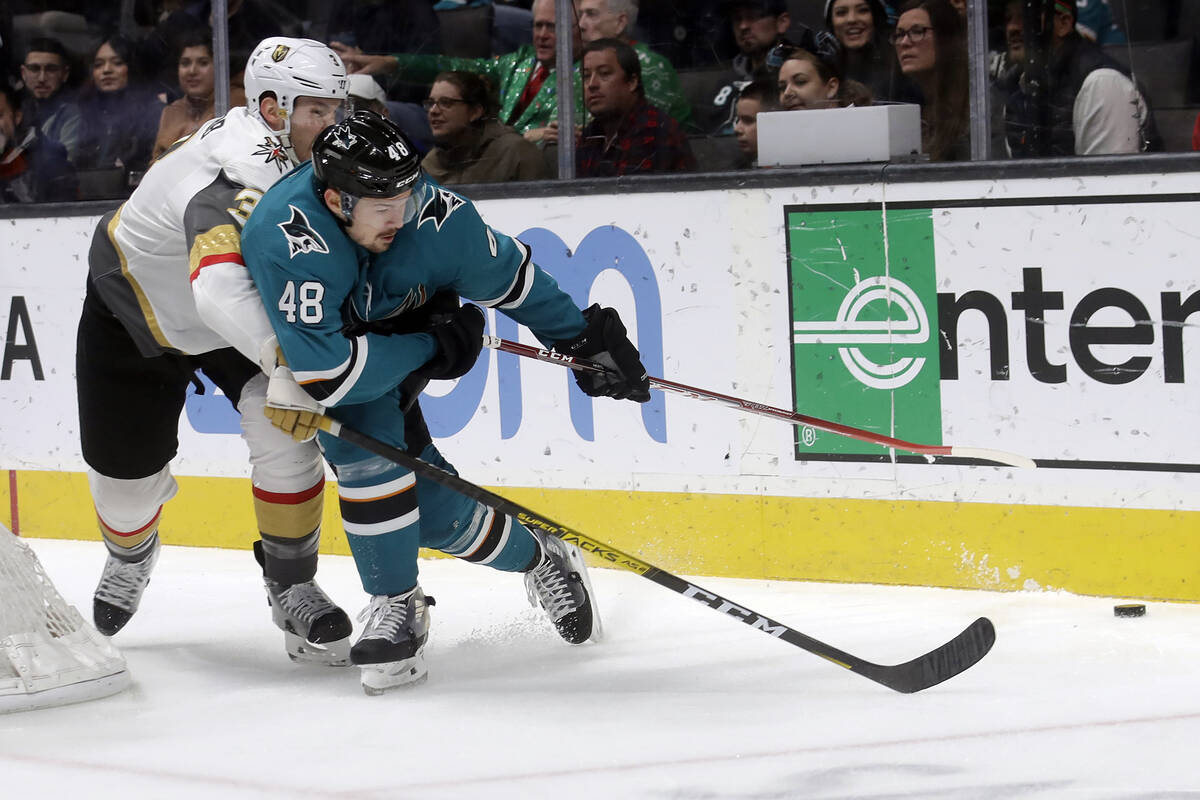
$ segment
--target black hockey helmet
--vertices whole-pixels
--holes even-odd
[[[312,147],[313,168],[317,179],[325,187],[335,189],[356,197],[391,198],[413,187],[421,176],[420,156],[411,142],[393,122],[371,111],[359,110],[338,123],[327,128],[318,135]]]

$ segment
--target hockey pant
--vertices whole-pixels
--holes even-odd
[[[511,518],[405,468],[322,432],[319,438],[326,457],[338,476],[339,499],[345,530],[365,592],[374,595],[400,594],[418,584],[418,548],[424,547],[503,571],[523,572],[535,565],[541,554],[540,546],[527,528]],[[329,413],[346,424],[450,472],[456,472],[433,445],[416,402],[406,414],[396,391],[369,403],[330,409]]]
[[[311,580],[315,573],[323,503],[324,467],[315,443],[297,443],[271,425],[262,412],[268,380],[257,366],[231,348],[190,357],[170,352],[150,357],[143,355],[122,324],[97,294],[90,278],[78,332],[76,367],[82,453],[89,468],[89,483],[102,535],[110,552],[119,559],[140,560],[153,546],[163,505],[178,491],[168,464],[177,453],[179,419],[195,370],[201,369],[241,413],[242,436],[250,450],[254,508],[265,551],[265,575],[285,585]]]

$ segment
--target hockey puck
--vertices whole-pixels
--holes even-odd
[[[1146,615],[1146,606],[1143,604],[1121,604],[1114,606],[1114,615],[1117,617],[1141,617]]]

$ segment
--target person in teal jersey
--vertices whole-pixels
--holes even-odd
[[[444,469],[453,470],[433,444],[416,399],[429,380],[458,378],[472,367],[481,349],[485,315],[476,304],[458,305],[460,296],[498,310],[527,327],[549,348],[604,363],[609,372],[575,375],[587,395],[649,401],[647,373],[615,310],[595,305],[582,312],[552,278],[532,262],[528,246],[485,225],[472,202],[436,184],[422,173],[415,149],[394,123],[363,110],[323,132],[314,145],[312,163],[297,168],[262,197],[243,234],[243,257],[277,335],[277,359],[268,389],[267,414],[276,425],[300,440],[313,437],[321,413]],[[540,603],[568,643],[597,638],[601,627],[580,550],[322,431],[319,441],[337,476],[345,529],[365,591],[372,595],[362,634],[351,650],[351,660],[362,668],[363,687],[370,695],[426,678],[423,650],[429,631],[429,604],[418,583],[417,553],[422,546],[505,571],[523,573],[530,598]]]

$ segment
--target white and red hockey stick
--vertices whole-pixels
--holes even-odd
[[[798,425],[803,425],[861,441],[915,453],[928,457],[945,456],[984,460],[1010,466],[1032,469],[1037,466],[1034,460],[1022,455],[996,449],[943,445],[930,445],[911,442],[795,412],[651,376],[649,380],[651,387],[699,400],[713,401],[736,409]],[[491,336],[484,335],[484,344],[487,348],[564,366],[581,371],[602,372],[607,371],[605,367],[591,360],[565,355],[557,352]]]

